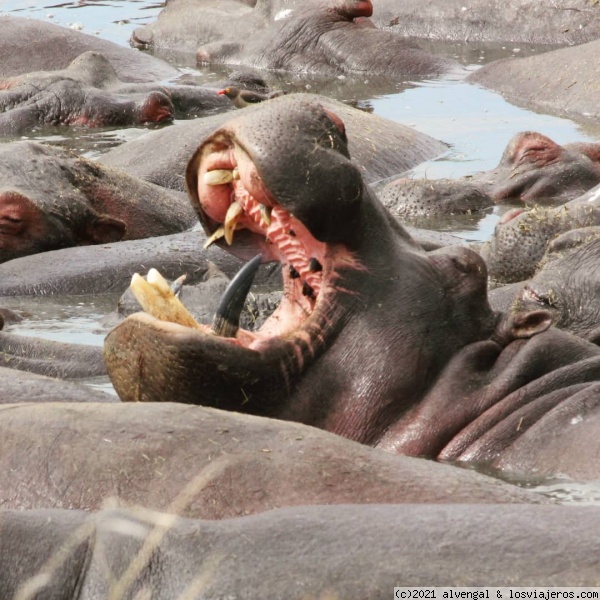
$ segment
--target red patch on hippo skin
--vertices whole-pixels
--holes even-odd
[[[600,144],[596,143],[589,143],[579,142],[577,143],[569,144],[569,147],[576,150],[580,152],[586,156],[594,162],[600,162]]]
[[[524,212],[526,212],[522,209],[518,208],[515,208],[510,210],[503,214],[498,224],[501,225],[505,224],[512,220]]]
[[[329,117],[339,131],[344,137],[345,140],[347,140],[345,124],[341,118],[333,112],[323,108],[323,112]]]
[[[4,80],[0,80],[0,90],[6,90],[10,89],[17,83],[17,79],[6,79]]]
[[[151,92],[141,105],[138,117],[139,123],[157,123],[174,119],[174,107],[168,96],[162,92]]]
[[[370,0],[337,0],[339,1],[328,9],[328,10],[341,16],[351,21],[361,17],[370,17],[373,13],[373,6]]]
[[[32,239],[44,236],[46,229],[43,219],[38,208],[28,199],[18,192],[10,191],[0,193],[0,249],[13,250],[18,250],[21,245],[20,239]]]
[[[515,166],[520,166],[524,164],[534,164],[539,167],[550,164],[558,159],[563,152],[563,148],[547,137],[537,132],[525,132],[517,138],[513,156],[511,158]]]
[[[351,13],[355,19],[361,17],[371,17],[373,13],[373,6],[371,0],[354,0],[354,2],[350,2],[349,4],[353,5],[351,9]]]

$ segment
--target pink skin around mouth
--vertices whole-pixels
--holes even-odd
[[[216,139],[211,144],[200,163],[198,175],[198,195],[203,210],[210,219],[219,225],[225,221],[228,208],[235,201],[244,209],[237,221],[236,230],[246,229],[258,234],[264,239],[261,248],[264,261],[276,260],[282,263],[282,271],[284,282],[284,297],[278,309],[257,332],[249,332],[239,329],[236,342],[254,349],[267,338],[299,328],[314,311],[319,299],[328,262],[332,262],[332,256],[339,254],[339,250],[315,239],[304,224],[280,206],[266,189],[252,161],[240,147]],[[240,177],[227,184],[209,185],[204,182],[205,173],[215,170],[232,170],[237,167]],[[270,223],[265,222],[261,204],[270,211]],[[314,270],[314,260],[321,266],[322,270]],[[295,271],[294,277],[289,274],[291,270]],[[308,285],[311,291],[306,294]]]

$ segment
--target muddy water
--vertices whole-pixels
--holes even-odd
[[[410,176],[424,178],[458,177],[495,167],[510,137],[520,131],[529,130],[539,131],[560,143],[600,140],[600,127],[582,126],[568,120],[536,113],[509,104],[498,94],[465,83],[464,78],[469,72],[490,61],[509,56],[522,56],[543,51],[540,47],[505,45],[453,44],[430,44],[430,50],[456,58],[465,66],[464,71],[435,80],[414,80],[395,83],[365,79],[354,81],[342,77],[336,80],[298,79],[267,74],[266,78],[273,86],[296,91],[320,92],[415,128],[450,144],[447,154],[412,169]],[[162,3],[145,0],[52,1],[28,0],[0,0],[0,13],[44,20],[126,45],[133,29],[154,20],[162,7]],[[2,305],[18,310],[25,318],[21,323],[7,326],[7,331],[61,341],[102,345],[106,330],[99,320],[116,306],[117,297],[69,297],[71,298],[2,299]],[[113,147],[144,134],[147,128],[128,128],[115,130],[77,131],[56,130],[50,133],[30,135],[31,139],[67,147],[93,158]],[[504,208],[498,207],[485,216],[470,219],[449,219],[440,224],[440,228],[470,240],[487,240]],[[566,502],[599,503],[600,486],[589,484],[577,486],[564,482],[551,482],[539,487],[540,491]],[[222,77],[224,72],[212,69],[196,69],[192,56],[165,54],[163,58],[180,68],[181,73],[201,81],[211,81]],[[89,383],[109,390],[110,385],[105,379]]]

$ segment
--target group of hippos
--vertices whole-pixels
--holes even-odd
[[[43,21],[0,15],[0,295],[13,306],[0,311],[0,472],[0,598],[23,600],[232,599],[366,600],[391,597],[394,586],[600,586],[600,507],[562,504],[530,488],[545,481],[588,483],[600,478],[600,143],[558,144],[540,132],[525,131],[512,138],[496,168],[464,179],[422,180],[401,177],[407,170],[446,151],[444,142],[325,96],[270,89],[260,74],[274,71],[350,81],[359,75],[394,82],[449,73],[497,91],[514,103],[588,123],[600,120],[600,3],[588,0],[433,0],[169,0],[155,23],[134,30],[130,49]],[[123,294],[102,347],[46,341],[9,332],[23,315],[13,307],[15,297],[107,295]],[[19,139],[34,131],[143,125],[152,130],[91,160],[60,147]],[[528,57],[498,60],[470,73],[463,65],[423,49],[423,39],[545,43],[547,49]],[[489,241],[477,244],[425,228],[433,216],[483,212],[499,204],[508,206]],[[199,64],[222,65],[228,76],[212,85],[186,80],[175,67],[141,50],[192,55]],[[118,397],[75,380],[108,374]]]

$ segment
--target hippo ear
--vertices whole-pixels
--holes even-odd
[[[550,312],[545,310],[534,310],[536,311],[521,312],[511,315],[508,320],[507,327],[512,335],[513,339],[525,339],[530,338],[537,334],[544,332],[552,325],[552,316]]]
[[[121,220],[105,215],[101,215],[86,225],[84,233],[82,237],[82,242],[90,244],[99,244],[119,241],[124,237],[127,228],[125,223]]]

